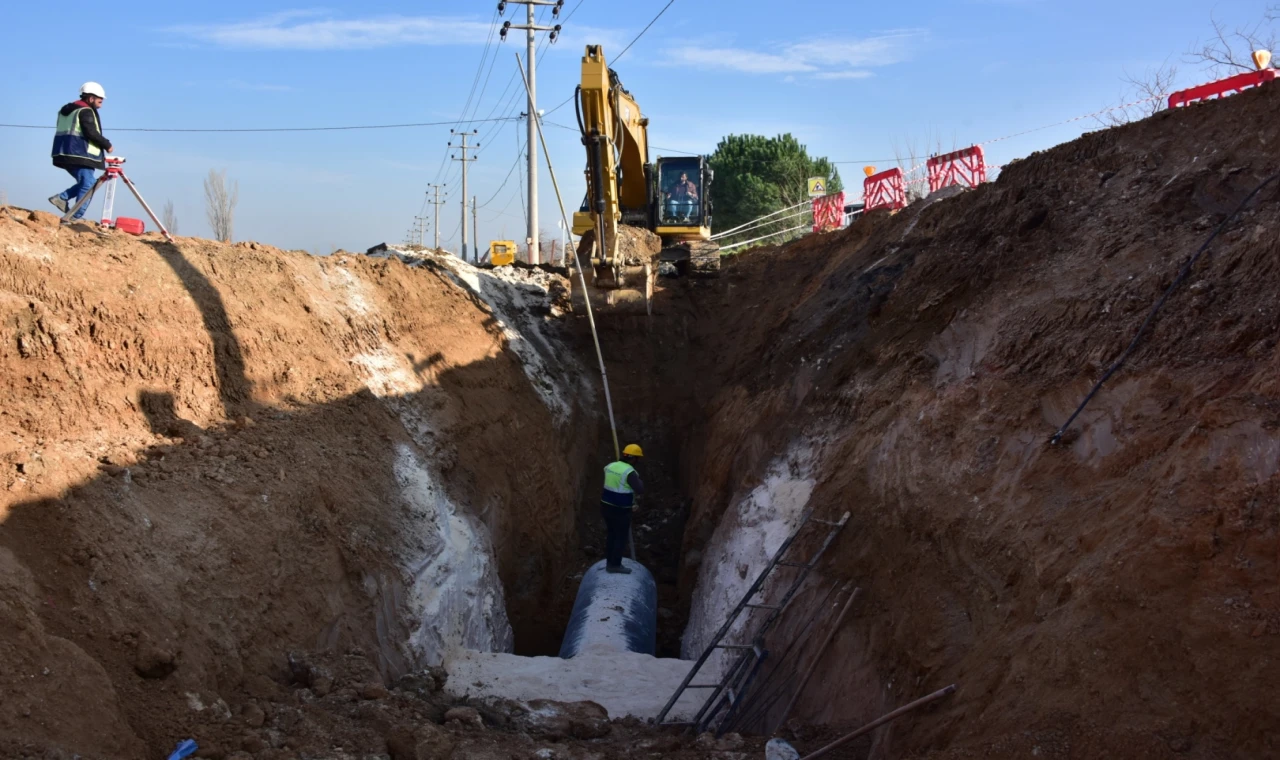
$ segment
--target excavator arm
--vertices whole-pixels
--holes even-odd
[[[578,120],[588,159],[587,211],[575,214],[573,232],[580,235],[594,229],[610,244],[607,249],[613,253],[619,223],[649,227],[649,194],[648,119],[642,115],[639,105],[608,67],[601,46],[587,46],[582,62],[582,79],[577,95]],[[623,266],[622,260],[600,261],[612,266]]]

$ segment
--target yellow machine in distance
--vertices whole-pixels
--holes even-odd
[[[647,129],[650,122],[631,93],[623,86],[616,72],[608,67],[601,45],[588,45],[582,58],[581,77],[575,100],[578,123],[587,152],[587,192],[581,209],[573,217],[573,232],[578,235],[593,233],[592,239],[603,239],[605,246],[596,246],[590,262],[597,288],[639,288],[649,293],[660,262],[680,273],[716,273],[719,268],[719,246],[710,241],[712,207],[709,193],[713,176],[704,156],[658,157],[655,163],[650,161]],[[642,228],[661,238],[661,249],[656,261],[650,252],[628,249],[627,241],[634,236],[618,236],[619,226]]]
[[[493,266],[504,266],[513,264],[515,260],[515,256],[517,249],[515,241],[505,240],[503,241],[492,241],[489,245],[489,263]]]

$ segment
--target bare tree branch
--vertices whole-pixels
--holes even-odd
[[[166,200],[161,216],[162,223],[171,235],[178,235],[178,220],[172,200]]]
[[[226,181],[226,169],[221,172],[211,169],[204,183],[206,202],[206,213],[214,238],[223,242],[231,242],[234,223],[234,212],[238,199],[238,181],[228,188]]]
[[[957,150],[959,145],[953,134],[950,148],[945,147],[945,141],[940,133],[935,135],[927,133],[921,141],[909,135],[904,137],[901,146],[896,139],[894,145],[895,162],[902,171],[906,182],[923,179],[926,175],[920,172],[915,176],[907,176],[911,169],[922,165],[926,158]],[[917,181],[906,186],[906,201],[911,203],[926,197],[929,193],[928,185],[922,181]],[[929,150],[931,144],[934,150]],[[925,146],[922,150],[919,145]]]
[[[1211,16],[1212,36],[1205,42],[1187,52],[1188,61],[1208,68],[1211,75],[1217,78],[1256,70],[1251,56],[1255,50],[1274,51],[1280,41],[1274,26],[1280,18],[1280,5],[1271,5],[1266,10],[1262,19],[1252,25],[1230,29],[1215,17]]]
[[[1130,103],[1139,102],[1135,105],[1116,109],[1095,117],[1096,121],[1107,127],[1118,126],[1149,117],[1167,108],[1168,97],[1176,88],[1178,68],[1167,61],[1159,67],[1146,69],[1141,75],[1132,75],[1126,70],[1121,80],[1128,86],[1120,101],[1120,106]]]

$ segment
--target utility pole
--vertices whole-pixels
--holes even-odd
[[[475,243],[475,264],[481,263],[481,248],[478,233],[478,209],[476,196],[472,196],[472,210],[473,236]]]
[[[426,217],[414,216],[417,228],[417,243],[420,249],[423,247]]]
[[[553,18],[558,18],[565,0],[502,0],[498,5],[499,14],[504,13],[508,2],[526,6],[526,25],[514,25],[509,21],[505,21],[500,33],[501,38],[504,42],[509,29],[526,29],[528,84],[527,133],[528,175],[528,223],[527,240],[530,264],[539,264],[538,199],[537,177],[538,173],[538,160],[537,135],[535,122],[536,114],[536,31],[550,31],[550,42],[555,43],[562,25],[538,26],[535,22],[535,6],[547,6],[552,8]]]
[[[439,196],[442,185],[431,184],[429,187],[433,188],[435,193],[434,200],[426,201],[434,206],[434,236],[435,238],[434,249],[438,251],[440,247],[439,228],[439,207],[447,201],[441,201]]]
[[[467,158],[467,150],[480,147],[479,143],[469,146],[467,144],[467,138],[477,135],[479,131],[457,133],[451,129],[451,133],[460,135],[462,143],[460,148],[461,158],[454,156],[452,160],[458,160],[462,162],[461,232],[461,241],[460,256],[463,261],[467,261],[468,256],[467,215],[467,188],[468,162],[475,161],[475,157]]]

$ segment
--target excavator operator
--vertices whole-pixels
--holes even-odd
[[[601,501],[601,514],[607,530],[606,545],[606,572],[628,574],[632,571],[622,564],[623,553],[629,538],[632,512],[635,506],[635,495],[644,493],[644,485],[633,465],[644,456],[640,446],[633,443],[623,449],[621,460],[610,463],[604,469],[604,483]]]
[[[672,220],[680,219],[688,223],[696,213],[698,201],[698,189],[696,184],[689,180],[686,172],[682,172],[679,180],[667,194],[668,216]]]

